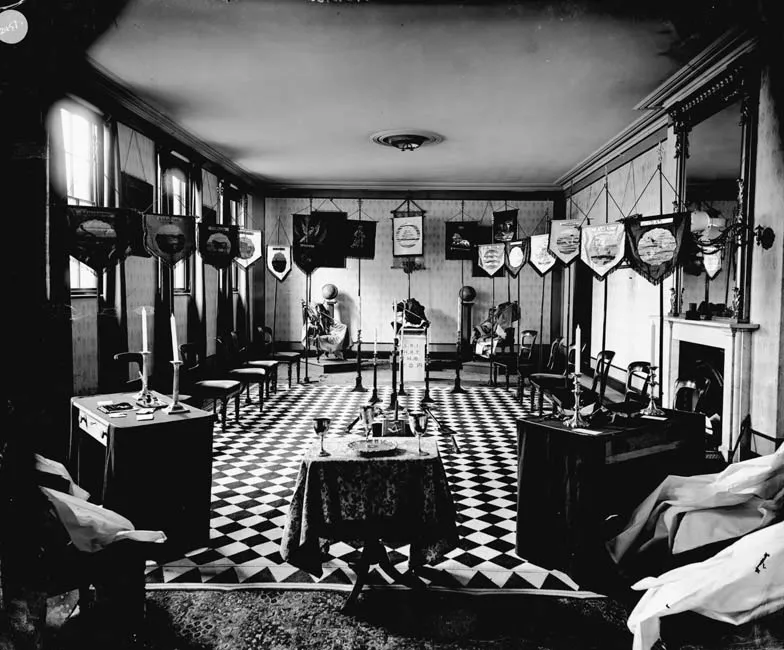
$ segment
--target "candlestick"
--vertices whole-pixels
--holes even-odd
[[[179,352],[177,337],[177,329],[175,316],[172,312],[170,320],[171,330],[172,348],[173,362],[180,363]]]
[[[580,374],[581,370],[581,329],[579,325],[576,327],[575,338],[575,373]]]
[[[170,414],[175,413],[180,413],[188,411],[189,409],[179,402],[179,371],[183,361],[177,360],[171,361],[173,368],[172,402],[165,410],[165,412]]]
[[[656,377],[657,365],[653,364],[650,366],[649,389],[649,402],[647,406],[639,412],[643,415],[660,416],[664,416],[665,412],[659,408],[655,402],[654,396],[655,392],[655,388],[658,384]]]
[[[651,322],[651,344],[650,357],[652,365],[658,365],[655,353],[656,351],[656,327],[654,322]]]
[[[147,329],[148,331],[147,319],[147,315],[146,308],[142,306],[142,352],[149,352],[148,343],[148,336]]]
[[[565,423],[568,428],[581,428],[586,426],[586,422],[580,412],[580,394],[581,390],[580,377],[580,372],[575,372],[573,379],[574,383],[573,393],[574,397],[574,407],[573,414],[569,416]]]

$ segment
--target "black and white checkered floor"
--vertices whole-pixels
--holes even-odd
[[[311,421],[316,415],[332,418],[330,435],[359,435],[359,427],[350,434],[344,432],[370,394],[351,392],[351,386],[298,385],[273,395],[261,414],[255,405],[243,407],[239,424],[231,422],[223,432],[217,424],[214,437],[210,545],[194,550],[178,560],[147,566],[148,588],[182,587],[187,584],[253,587],[351,588],[355,575],[351,568],[361,553],[343,542],[333,544],[321,578],[316,578],[282,561],[279,545],[302,454],[314,439]],[[433,587],[480,591],[582,595],[577,584],[562,572],[543,569],[517,557],[514,552],[516,505],[516,419],[528,414],[511,393],[503,388],[475,387],[455,396],[446,389],[431,389],[432,410],[440,422],[455,430],[459,451],[455,449],[450,436],[436,434],[457,510],[460,546],[422,576]],[[419,406],[423,388],[407,387],[408,396],[400,398],[401,406]],[[389,549],[392,562],[404,570],[407,560],[407,547]],[[387,576],[374,568],[368,583],[388,587]],[[391,388],[380,388],[381,406],[389,403]]]

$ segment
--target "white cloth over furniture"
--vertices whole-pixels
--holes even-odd
[[[784,447],[780,447],[775,453],[731,465],[722,472],[691,477],[669,476],[637,507],[623,531],[606,544],[615,563],[620,563],[627,553],[642,552],[652,545],[667,543],[671,553],[676,554],[717,542],[731,540],[769,525],[778,519],[784,506]]]
[[[633,650],[650,650],[659,638],[661,617],[687,611],[692,611],[713,619],[737,625],[772,613],[784,608],[784,521],[749,534],[705,561],[680,567],[656,577],[645,578],[632,586],[637,590],[647,590],[629,617],[628,626],[634,635]]]

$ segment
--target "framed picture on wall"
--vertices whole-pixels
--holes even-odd
[[[423,215],[417,215],[415,216],[401,216],[392,218],[393,226],[393,256],[398,257],[419,256],[423,255]]]

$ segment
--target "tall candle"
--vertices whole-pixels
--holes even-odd
[[[575,373],[580,375],[581,371],[581,329],[579,325],[576,327],[575,340]]]
[[[173,361],[178,362],[180,361],[178,345],[177,340],[177,335],[175,315],[172,312],[170,321],[171,325],[172,348],[173,354]]]
[[[651,322],[651,349],[650,353],[651,365],[657,365],[656,354],[656,327],[654,322]]]
[[[142,306],[142,352],[149,352],[148,345],[148,332],[147,315],[146,308]]]

